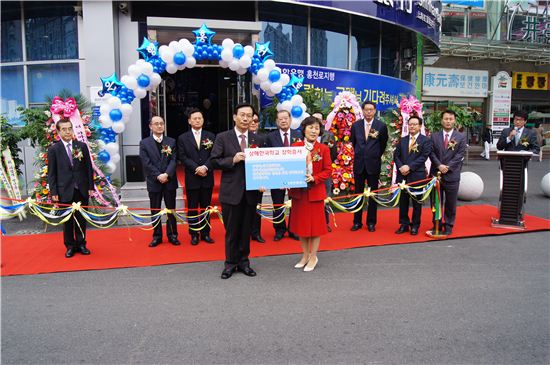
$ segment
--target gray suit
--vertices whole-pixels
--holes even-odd
[[[445,148],[443,131],[433,133],[431,137],[433,144],[433,149],[430,155],[430,159],[432,163],[431,170],[431,175],[436,176],[440,165],[445,165],[449,168],[447,173],[441,175],[441,200],[443,204],[443,214],[445,230],[450,233],[454,225],[456,214],[456,210],[457,198],[460,181],[461,171],[466,149],[466,139],[463,134],[453,129],[450,136],[447,148]]]

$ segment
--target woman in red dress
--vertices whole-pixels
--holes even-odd
[[[317,138],[323,134],[324,128],[321,122],[316,117],[308,117],[301,122],[301,129],[304,141],[295,142],[291,146],[303,146],[308,150],[306,176],[307,188],[295,188],[290,190],[289,195],[292,200],[292,213],[290,217],[290,230],[300,237],[303,253],[302,259],[294,267],[305,271],[312,271],[318,263],[317,253],[320,241],[320,236],[327,233],[324,210],[324,200],[326,196],[325,180],[331,177],[331,161],[329,148],[325,145],[318,142]]]

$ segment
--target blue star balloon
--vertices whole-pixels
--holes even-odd
[[[196,40],[195,44],[198,45],[211,45],[211,41],[212,37],[217,33],[213,31],[211,31],[204,23],[199,29],[192,31],[195,36],[196,36]]]
[[[297,94],[299,90],[303,87],[303,82],[304,78],[299,78],[294,74],[292,74],[289,83],[286,85],[291,88],[290,89],[293,95]]]
[[[119,81],[115,73],[114,72],[111,76],[104,78],[100,78],[102,82],[103,87],[101,91],[98,92],[98,96],[102,97],[106,94],[117,95],[121,89],[123,85],[123,83]]]
[[[263,43],[256,43],[255,46],[255,54],[259,56],[259,57],[262,62],[269,58],[273,56],[273,52],[269,49],[270,41]]]
[[[145,36],[141,45],[137,50],[144,58],[147,62],[148,60],[158,57],[158,42],[150,42]]]

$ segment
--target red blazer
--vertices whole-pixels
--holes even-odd
[[[308,199],[308,201],[323,201],[326,197],[326,187],[324,183],[327,179],[331,178],[332,168],[332,163],[330,155],[330,149],[325,145],[315,141],[313,150],[311,152],[313,156],[317,155],[321,157],[320,161],[312,161],[314,182],[313,184],[309,184],[307,188],[296,188],[290,189],[289,194],[290,198],[295,199]],[[292,144],[292,146],[304,146],[303,140]]]

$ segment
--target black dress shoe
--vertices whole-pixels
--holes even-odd
[[[65,254],[66,259],[67,258],[69,258],[73,257],[76,251],[76,249],[71,247],[72,248],[68,248]]]
[[[374,232],[376,231],[375,226],[374,224],[369,224],[368,227],[368,231],[370,232]]]
[[[350,230],[352,231],[356,231],[362,228],[362,224],[355,223],[351,228]]]
[[[418,227],[412,227],[410,231],[410,234],[413,235],[417,235],[418,233]]]
[[[256,241],[260,243],[265,243],[265,239],[259,235],[256,236],[253,236],[251,239],[254,241]]]
[[[295,234],[291,232],[288,233],[289,238],[293,239],[298,241],[299,240],[301,239]]]
[[[284,234],[285,233],[276,233],[275,238],[274,236],[274,241],[279,241],[283,238]]]
[[[154,247],[158,246],[161,242],[162,241],[158,239],[154,239],[150,242],[149,247]]]
[[[198,245],[199,241],[199,236],[197,235],[192,235],[191,238],[191,245]]]
[[[397,234],[401,234],[409,231],[409,230],[408,226],[402,225],[401,225],[397,231],[394,232]]]
[[[86,246],[82,245],[80,247],[79,245],[79,250],[81,254],[85,255],[89,255],[91,253],[89,249],[86,248]]]
[[[176,238],[172,238],[174,239],[170,239],[169,241],[172,245],[177,246],[178,246],[182,243]]]
[[[221,278],[224,279],[229,279],[232,275],[235,270],[236,269],[224,269],[221,275]]]
[[[451,235],[452,234],[452,230],[453,229],[449,228],[446,227],[444,231],[442,233],[447,236]]]
[[[202,237],[202,241],[204,241],[210,244],[215,243],[215,241],[208,235],[203,235]]]
[[[237,270],[241,272],[246,275],[246,276],[253,277],[257,275],[255,271],[248,266],[243,268],[238,268]]]

